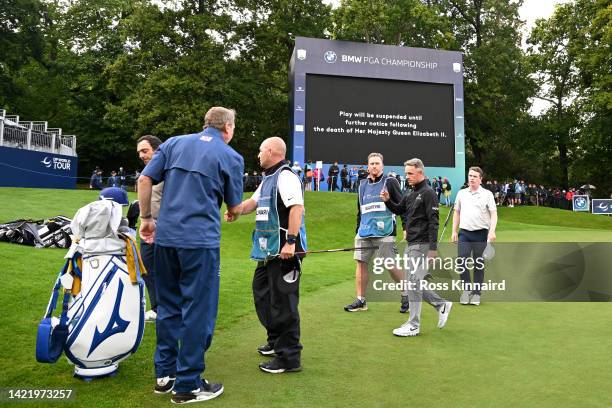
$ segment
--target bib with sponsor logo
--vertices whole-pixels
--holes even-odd
[[[280,233],[286,234],[288,232],[281,227],[277,205],[278,183],[279,176],[283,169],[291,169],[285,164],[272,174],[264,176],[261,187],[259,199],[257,203],[255,229],[253,233],[253,242],[251,254],[251,259],[261,261],[273,258],[279,254],[281,242]],[[302,250],[306,251],[306,234],[304,220],[304,216],[302,216],[302,220],[298,235],[299,246]]]
[[[361,216],[360,224],[358,230],[358,235],[363,238],[372,237],[383,237],[392,235],[394,228],[395,217],[392,212],[388,210],[385,204],[380,197],[380,193],[386,185],[387,177],[382,177],[380,181],[371,184],[367,179],[362,180],[359,185],[359,201]]]
[[[256,221],[268,221],[269,217],[270,208],[268,207],[258,207],[256,210]]]

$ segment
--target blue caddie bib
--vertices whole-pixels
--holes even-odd
[[[380,181],[373,183],[369,183],[367,178],[360,181],[359,188],[359,201],[361,217],[358,232],[359,237],[365,238],[370,237],[383,237],[391,235],[394,229],[394,224],[395,218],[393,213],[388,209],[380,197],[380,193],[386,185],[387,178],[385,175]]]
[[[285,169],[291,169],[287,166],[283,165],[272,174],[264,176],[261,186],[260,195],[257,205],[256,212],[256,220],[255,229],[252,236],[253,244],[251,254],[251,259],[261,261],[273,258],[280,253],[281,233],[287,234],[287,231],[280,226],[279,215],[277,205],[278,179],[281,172]],[[298,235],[298,239],[302,250],[306,252],[306,232],[303,214]]]

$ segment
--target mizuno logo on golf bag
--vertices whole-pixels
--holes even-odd
[[[113,310],[109,321],[105,329],[101,333],[96,326],[96,328],[88,354],[88,358],[94,350],[105,340],[111,336],[118,333],[123,333],[129,327],[129,322],[121,318],[120,313],[120,308],[124,286],[123,281],[118,281],[118,291]]]

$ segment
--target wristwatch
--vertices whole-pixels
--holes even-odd
[[[297,236],[296,235],[288,234],[287,237],[286,241],[287,243],[292,245],[295,244],[297,240]]]

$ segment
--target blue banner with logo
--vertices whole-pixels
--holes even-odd
[[[572,200],[573,204],[573,211],[582,212],[586,212],[590,211],[590,207],[589,196],[585,195],[574,195]]]
[[[612,199],[593,199],[592,209],[592,213],[595,214],[612,214]]]
[[[76,188],[78,158],[77,157],[6,147],[0,147],[0,187],[19,187],[42,188],[72,189]]]

